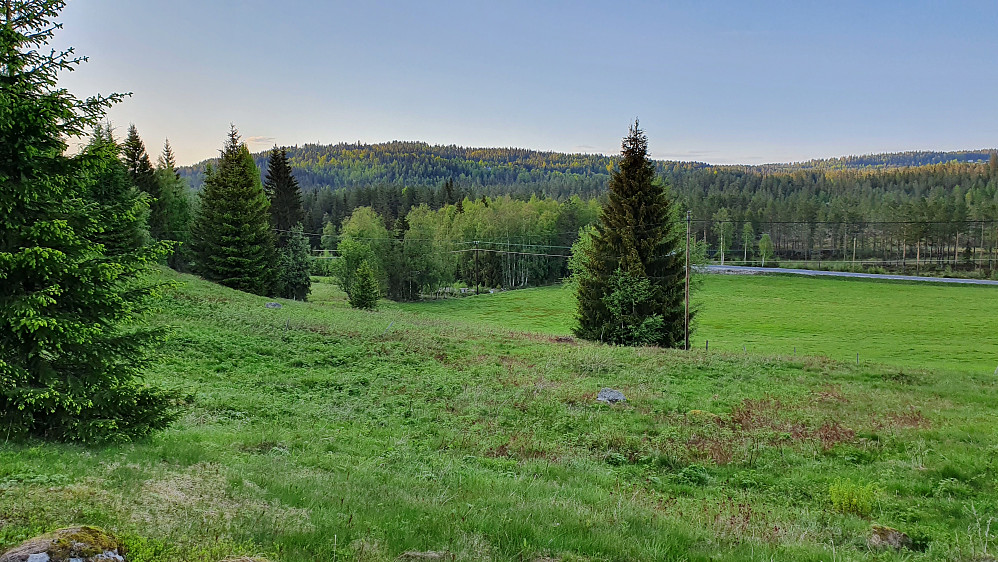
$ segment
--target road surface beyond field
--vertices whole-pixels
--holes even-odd
[[[708,265],[706,270],[710,273],[727,274],[789,274],[815,276],[843,277],[922,282],[967,284],[986,285],[998,285],[998,281],[992,280],[953,278],[932,277],[845,272],[781,268],[771,268],[740,266],[730,266]]]

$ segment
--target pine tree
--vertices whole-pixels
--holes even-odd
[[[143,142],[139,136],[135,124],[130,124],[125,142],[122,146],[122,157],[132,182],[141,191],[148,194],[150,210],[149,219],[149,231],[152,237],[157,240],[168,239],[165,235],[167,228],[166,207],[167,203],[164,199],[160,186],[155,177],[154,170]]]
[[[232,126],[217,168],[208,171],[201,194],[199,213],[192,228],[191,242],[195,271],[207,279],[236,289],[260,295],[271,295],[274,284],[275,250],[270,225],[270,204],[263,190],[258,170],[246,146],[241,143],[237,130]]]
[[[278,280],[277,295],[283,298],[290,298],[302,301],[306,300],[311,291],[311,273],[312,265],[311,248],[308,238],[304,235],[302,224],[297,224],[292,228],[285,246],[279,250]]]
[[[268,169],[264,188],[270,202],[271,224],[276,232],[277,243],[279,247],[283,247],[287,242],[291,229],[296,225],[304,221],[304,211],[301,191],[298,183],[292,172],[285,148],[274,147],[271,152],[268,163]]]
[[[164,247],[122,244],[113,255],[105,252],[104,228],[124,226],[143,206],[130,203],[119,182],[101,183],[99,178],[114,178],[117,153],[105,139],[94,143],[78,157],[66,157],[66,137],[76,137],[99,122],[108,107],[123,97],[115,94],[81,100],[57,86],[59,72],[71,70],[85,60],[69,51],[49,53],[45,48],[59,27],[54,22],[65,2],[52,0],[13,3],[8,0],[0,5],[0,204],[4,218],[0,222],[0,431],[7,439],[31,435],[62,440],[91,441],[137,437],[167,425],[172,418],[167,395],[139,383],[142,368],[148,363],[148,348],[160,339],[159,331],[124,326],[143,310],[156,288],[142,281],[149,264],[163,255]]]
[[[684,283],[685,274],[684,247],[676,227],[674,204],[655,174],[654,164],[648,157],[647,138],[636,121],[622,142],[622,158],[609,183],[609,195],[591,236],[591,243],[582,260],[582,273],[578,277],[577,298],[578,302],[576,335],[586,339],[627,345],[652,344],[667,347],[683,345],[685,332]]]
[[[176,168],[176,161],[168,139],[164,145],[163,151],[159,157],[155,171],[155,179],[163,201],[164,219],[163,239],[177,242],[178,246],[168,260],[168,266],[178,270],[185,270],[187,263],[186,257],[189,253],[185,247],[189,240],[192,217],[190,190],[186,180],[182,178]]]

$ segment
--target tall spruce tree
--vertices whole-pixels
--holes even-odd
[[[80,173],[88,186],[88,198],[94,202],[99,213],[100,231],[93,240],[104,245],[105,254],[115,256],[133,251],[147,244],[149,236],[147,227],[149,214],[149,197],[138,190],[129,177],[125,164],[120,161],[121,148],[113,137],[111,127],[97,124],[89,143],[78,158],[80,165]]]
[[[242,142],[234,125],[225,143],[218,166],[207,173],[201,195],[199,212],[192,229],[191,246],[194,258],[195,271],[207,279],[240,290],[260,295],[271,295],[275,286],[276,257],[273,237],[270,224],[270,204],[261,184],[259,172],[246,146]]]
[[[164,223],[163,239],[177,242],[178,247],[167,261],[171,268],[181,270],[186,270],[188,250],[183,246],[189,242],[192,216],[190,189],[186,180],[182,178],[176,168],[176,161],[168,139],[158,160],[155,172],[155,178],[163,201]]]
[[[159,339],[159,332],[125,325],[142,311],[155,288],[142,281],[148,265],[162,254],[163,246],[122,247],[120,253],[109,256],[100,240],[107,221],[115,219],[107,208],[132,209],[130,204],[118,206],[111,189],[103,191],[104,202],[94,200],[101,187],[92,182],[117,156],[106,143],[72,158],[66,156],[66,138],[79,136],[99,122],[108,106],[122,99],[120,95],[100,96],[81,100],[57,85],[59,72],[71,70],[85,60],[70,49],[60,52],[45,49],[58,25],[54,22],[65,2],[52,0],[25,2],[1,1],[0,6],[0,219],[0,433],[7,439],[31,435],[64,440],[91,441],[132,438],[165,426],[171,418],[167,396],[140,383],[139,377],[149,358],[148,347]]]
[[[272,149],[269,159],[264,189],[270,202],[271,224],[275,230],[278,247],[284,247],[290,237],[290,232],[295,225],[303,222],[305,217],[300,187],[292,172],[285,148],[276,147]]]
[[[130,124],[125,142],[122,146],[122,157],[132,182],[140,190],[149,196],[150,213],[148,222],[150,235],[157,240],[167,239],[165,235],[167,228],[166,208],[167,203],[161,191],[161,187],[155,176],[153,167],[143,142],[139,136],[135,124]]]
[[[622,142],[622,158],[609,183],[609,195],[591,235],[591,242],[582,257],[582,271],[577,279],[578,323],[574,333],[585,339],[628,345],[651,344],[667,347],[683,345],[685,332],[684,283],[685,272],[684,247],[677,228],[674,203],[667,194],[667,189],[656,176],[654,164],[648,157],[647,138],[636,121]]]

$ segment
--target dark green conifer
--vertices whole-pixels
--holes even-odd
[[[125,326],[142,310],[155,288],[142,281],[149,264],[164,254],[163,245],[133,247],[132,243],[121,244],[113,256],[105,251],[103,238],[107,226],[120,226],[135,218],[122,216],[142,209],[123,189],[115,167],[117,154],[105,137],[74,158],[65,156],[66,138],[78,136],[101,120],[107,107],[121,99],[120,94],[81,100],[57,86],[59,72],[72,69],[83,61],[69,52],[49,51],[46,46],[59,26],[53,22],[65,4],[60,0],[41,0],[30,2],[5,2],[0,14],[0,247],[0,432],[6,440],[28,436],[79,441],[129,439],[163,427],[172,419],[166,395],[140,383],[139,377],[149,358],[148,347],[159,340],[160,331]]]
[[[352,307],[367,310],[372,310],[376,308],[380,292],[379,285],[374,269],[368,261],[364,260],[358,268],[354,277],[352,289],[349,295],[349,301]]]
[[[578,277],[578,302],[576,335],[586,339],[626,345],[645,344],[673,347],[684,344],[685,321],[684,302],[685,262],[684,249],[675,220],[674,204],[655,172],[654,164],[648,157],[647,138],[636,121],[622,142],[622,158],[609,183],[609,195],[593,231],[591,243],[583,257],[583,271]]]
[[[130,124],[125,142],[122,146],[122,157],[132,182],[141,191],[148,194],[150,211],[148,220],[150,235],[157,240],[167,239],[166,233],[167,227],[166,207],[167,203],[161,191],[161,187],[155,176],[153,167],[143,142],[139,136],[135,124]]]
[[[274,243],[270,225],[270,204],[262,187],[258,170],[246,146],[241,143],[237,130],[233,126],[225,143],[218,166],[207,173],[201,194],[200,209],[192,229],[191,246],[194,258],[195,271],[207,279],[240,290],[261,295],[271,294],[274,288],[275,256]]]
[[[176,169],[176,161],[168,139],[164,145],[163,151],[158,159],[155,171],[155,178],[163,201],[164,223],[163,239],[177,242],[178,247],[168,260],[168,265],[174,269],[186,270],[188,261],[186,257],[189,253],[184,245],[189,242],[192,217],[190,189],[186,180],[182,178]]]
[[[296,225],[304,221],[304,212],[300,187],[292,172],[285,148],[274,147],[271,152],[268,163],[268,169],[264,185],[264,189],[270,202],[271,223],[276,233],[277,247],[283,247],[287,242],[291,229]]]
[[[88,198],[94,202],[99,215],[100,230],[94,235],[94,240],[104,245],[105,254],[115,256],[128,253],[138,249],[150,241],[147,227],[149,212],[148,197],[136,188],[129,177],[125,164],[120,161],[121,148],[114,139],[110,126],[97,125],[89,143],[79,155],[80,172],[88,188]]]
[[[301,224],[297,224],[291,228],[286,245],[279,250],[278,279],[277,296],[303,301],[310,295],[311,282],[311,272],[313,260],[311,254],[311,246]]]

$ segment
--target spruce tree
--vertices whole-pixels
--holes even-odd
[[[164,247],[123,244],[113,254],[106,251],[105,228],[125,226],[143,208],[122,189],[113,164],[118,154],[105,139],[94,143],[78,157],[66,157],[66,138],[77,137],[100,121],[107,107],[121,99],[120,95],[100,96],[81,100],[57,86],[59,72],[71,70],[85,60],[69,50],[51,52],[45,49],[58,25],[53,22],[65,4],[61,1],[13,2],[0,2],[0,206],[3,218],[0,222],[0,432],[5,439],[32,436],[65,440],[92,441],[137,437],[164,426],[171,420],[168,398],[162,392],[140,384],[139,376],[149,357],[148,347],[158,341],[160,332],[126,326],[143,309],[156,288],[143,281],[148,265],[162,255]]]
[[[311,285],[311,272],[313,260],[311,256],[311,248],[308,238],[304,235],[302,224],[297,224],[292,228],[285,246],[279,250],[279,259],[277,289],[276,293],[279,297],[305,301],[310,293]]]
[[[636,121],[622,142],[622,158],[609,183],[609,195],[591,235],[591,242],[582,257],[582,271],[577,279],[578,323],[574,333],[585,339],[626,345],[651,344],[667,347],[683,345],[685,330],[684,292],[685,272],[684,246],[678,231],[674,204],[660,180],[656,177],[654,164],[648,157],[647,138]]]
[[[285,148],[274,147],[271,152],[268,163],[268,169],[264,186],[268,198],[270,202],[271,223],[276,233],[278,247],[282,247],[287,243],[291,229],[296,225],[304,221],[304,211],[301,191],[298,183],[292,172]]]
[[[168,260],[168,265],[174,269],[185,270],[187,265],[187,257],[189,253],[185,247],[189,240],[192,216],[190,190],[186,180],[182,178],[176,168],[176,161],[168,139],[164,145],[163,151],[158,159],[155,171],[155,179],[163,201],[164,217],[164,228],[163,236],[165,240],[175,241],[178,247]]]
[[[99,213],[100,232],[95,235],[94,240],[104,245],[104,254],[115,256],[133,251],[147,244],[149,236],[147,227],[149,212],[148,197],[136,189],[129,177],[125,166],[119,159],[121,148],[113,138],[110,126],[97,125],[89,143],[78,158],[81,176],[88,186],[88,198],[94,202]]]
[[[125,142],[122,146],[122,157],[132,182],[140,190],[149,196],[150,213],[149,218],[149,230],[152,237],[157,240],[168,239],[165,235],[167,229],[166,208],[167,203],[161,191],[160,185],[155,176],[153,167],[143,142],[139,136],[135,124],[130,124]]]
[[[349,301],[352,307],[360,309],[371,310],[376,308],[380,292],[379,285],[374,269],[367,260],[364,260],[357,269],[352,288],[349,294]]]
[[[263,189],[258,170],[246,146],[241,141],[237,131],[233,125],[226,141],[217,168],[207,171],[201,196],[199,213],[192,228],[191,247],[194,259],[195,271],[207,279],[236,289],[260,295],[270,295],[274,290],[276,257],[270,223],[270,204]]]

